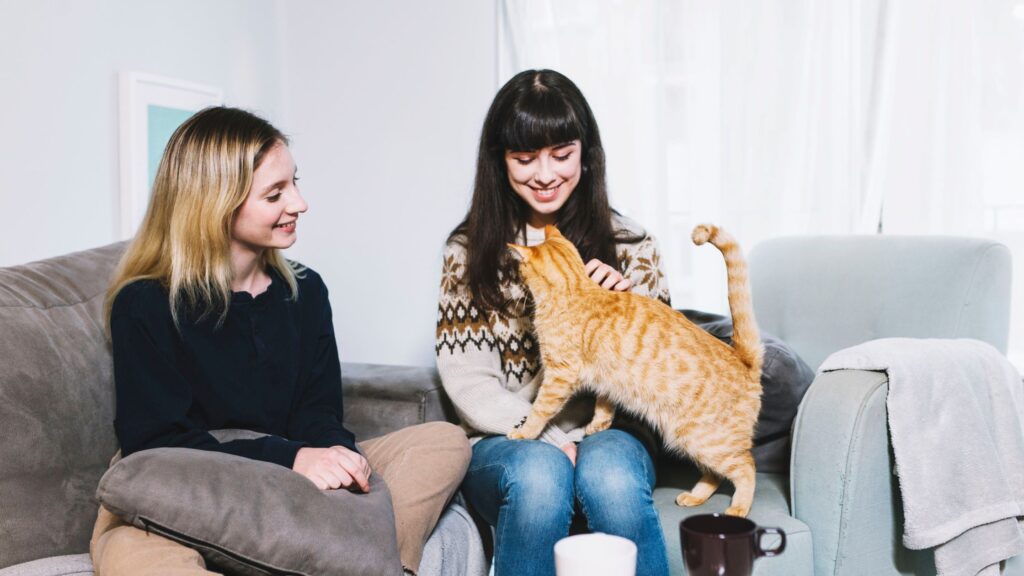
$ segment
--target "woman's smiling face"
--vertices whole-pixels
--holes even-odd
[[[306,211],[308,207],[297,186],[296,167],[287,145],[280,142],[270,149],[254,172],[251,187],[246,200],[238,210],[232,223],[231,234],[232,253],[244,251],[258,254],[269,248],[284,249],[290,247],[296,240],[296,222],[300,214]]]
[[[520,151],[506,150],[505,159],[510,185],[517,195],[529,205],[531,210],[530,225],[539,228],[555,222],[555,216],[578,185],[582,172],[581,163],[582,149],[579,139],[531,151]]]

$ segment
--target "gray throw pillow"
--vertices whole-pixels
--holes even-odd
[[[762,332],[761,337],[765,350],[762,372],[762,405],[755,432],[753,454],[758,472],[789,473],[790,437],[792,422],[796,415],[800,401],[814,379],[815,373],[796,353],[791,347],[773,335]],[[693,310],[680,310],[685,316],[710,334],[730,345],[733,329],[731,319],[719,315]]]
[[[211,566],[234,574],[255,575],[280,574],[319,575],[394,575],[403,573],[397,547],[391,498],[384,483],[377,474],[371,477],[369,494],[357,494],[343,490],[319,491],[311,481],[285,467],[228,454],[183,448],[161,448],[138,452],[116,462],[101,479],[95,496],[104,507],[136,526],[182,543],[199,551]]]

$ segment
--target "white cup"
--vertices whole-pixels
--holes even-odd
[[[635,576],[637,548],[633,542],[625,538],[601,533],[593,533],[572,536],[561,539],[554,545],[556,576]]]

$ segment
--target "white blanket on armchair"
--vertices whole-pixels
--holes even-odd
[[[887,372],[889,384],[887,404],[889,430],[902,497],[904,516],[903,544],[910,549],[935,548],[935,563],[938,576],[968,576],[998,574],[998,562],[1024,551],[1024,387],[1016,370],[994,347],[981,341],[964,339],[953,340],[892,338],[871,341],[832,354],[818,370],[856,369]]]

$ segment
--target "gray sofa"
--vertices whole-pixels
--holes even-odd
[[[0,576],[45,576],[93,574],[87,551],[97,508],[94,496],[99,479],[118,446],[113,432],[114,396],[111,358],[104,332],[102,307],[105,290],[125,244],[117,244],[20,266],[0,269],[0,439]],[[363,440],[412,424],[454,418],[442,397],[435,369],[342,364],[346,425]],[[477,576],[487,572],[479,530],[461,504],[453,503],[445,512],[427,545],[421,567],[423,576],[462,575]]]
[[[93,491],[116,445],[111,426],[113,396],[109,353],[103,337],[100,307],[107,280],[122,247],[116,245],[0,270],[0,490],[0,576],[91,573],[86,552],[95,510]],[[1006,351],[1009,318],[1010,258],[1006,248],[989,241],[955,238],[866,237],[800,237],[763,242],[749,257],[755,308],[761,328],[789,342],[813,368],[831,352],[863,341],[889,336],[978,338]],[[783,527],[788,538],[785,554],[756,561],[756,576],[935,574],[929,552],[909,551],[900,545],[899,495],[888,445],[885,406],[887,382],[883,373],[844,371],[817,376],[802,402],[793,433],[793,452],[788,474],[760,473],[751,518],[761,525]],[[454,419],[433,369],[345,364],[343,370],[347,422],[363,439],[423,420]],[[697,509],[675,506],[674,496],[697,480],[691,466],[662,464],[655,495],[669,547],[673,576],[683,574],[677,526],[686,515],[725,509],[730,496],[728,487]],[[447,514],[428,545],[428,556],[456,550],[447,564],[438,559],[433,574],[454,574],[481,570],[478,534],[457,504]],[[1024,559],[1016,557],[1007,564],[1005,574],[1024,575]]]

